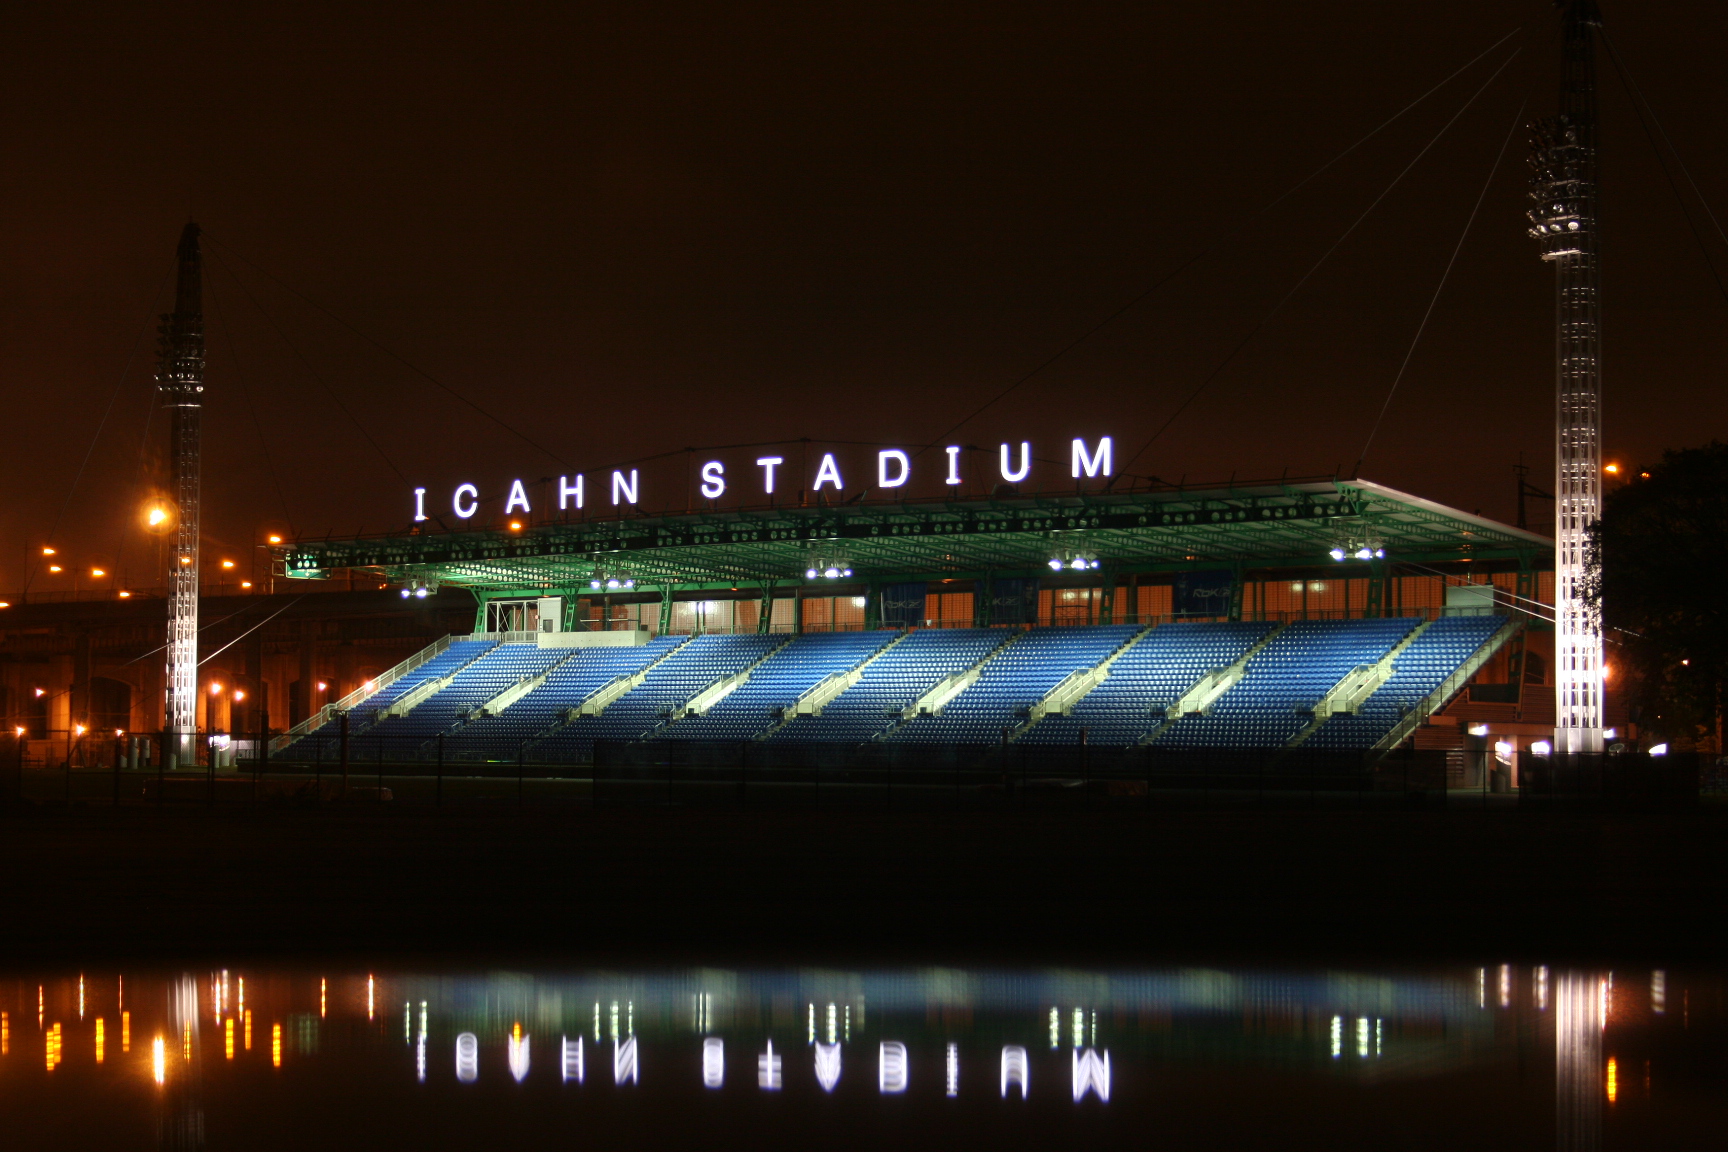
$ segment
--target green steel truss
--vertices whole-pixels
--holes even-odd
[[[1523,570],[1551,568],[1554,543],[1543,537],[1364,481],[1322,480],[1116,494],[1084,494],[746,509],[535,524],[519,533],[485,530],[300,541],[281,552],[288,577],[319,578],[339,569],[367,570],[388,581],[427,579],[475,589],[584,588],[596,572],[633,578],[638,589],[801,580],[813,554],[838,555],[854,570],[853,582],[1044,572],[1053,549],[1076,548],[1096,554],[1107,572],[1124,573],[1222,567],[1277,569],[1331,564],[1330,549],[1345,542],[1371,540],[1385,548],[1387,563],[1514,562]]]

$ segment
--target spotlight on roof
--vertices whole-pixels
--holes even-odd
[[[1333,547],[1328,554],[1336,561],[1341,562],[1346,559],[1346,551],[1341,547]]]
[[[816,568],[810,568],[806,570],[805,575],[807,579],[815,579],[818,575]]]
[[[1063,561],[1059,558],[1052,557],[1048,562],[1049,566],[1052,570],[1060,571],[1063,567]]]
[[[414,597],[424,599],[429,595],[429,589],[423,586],[414,590]]]

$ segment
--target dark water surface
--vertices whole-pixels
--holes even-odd
[[[10,972],[0,979],[0,1141],[8,1148],[83,1148],[932,1147],[1720,1148],[1728,1131],[1725,983],[1715,971],[1490,965],[1398,969],[815,969],[477,972],[285,967]]]

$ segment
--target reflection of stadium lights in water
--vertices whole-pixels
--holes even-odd
[[[455,1051],[456,1075],[460,1083],[472,1083],[477,1079],[478,1065],[478,1038],[472,1033],[464,1032],[457,1037]]]
[[[712,1089],[723,1088],[724,1076],[724,1041],[716,1037],[709,1037],[704,1040],[702,1063],[703,1086]]]
[[[154,1081],[161,1086],[165,1081],[166,1066],[165,1045],[164,1038],[159,1035],[153,1040],[152,1049],[152,1070]]]
[[[906,1090],[909,1070],[906,1046],[900,1041],[882,1041],[879,1046],[879,1094],[899,1094]]]
[[[1029,1065],[1026,1050],[1019,1046],[1004,1046],[1001,1053],[1001,1097],[1006,1100],[1011,1083],[1018,1086],[1021,1098],[1025,1100],[1029,1087]]]

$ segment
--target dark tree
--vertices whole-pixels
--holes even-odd
[[[1624,673],[1617,684],[1639,711],[1640,725],[1670,740],[1721,750],[1722,707],[1728,670],[1728,446],[1714,441],[1702,447],[1665,452],[1663,459],[1605,495],[1602,519],[1593,531],[1590,564],[1590,594],[1606,633],[1608,660]]]

